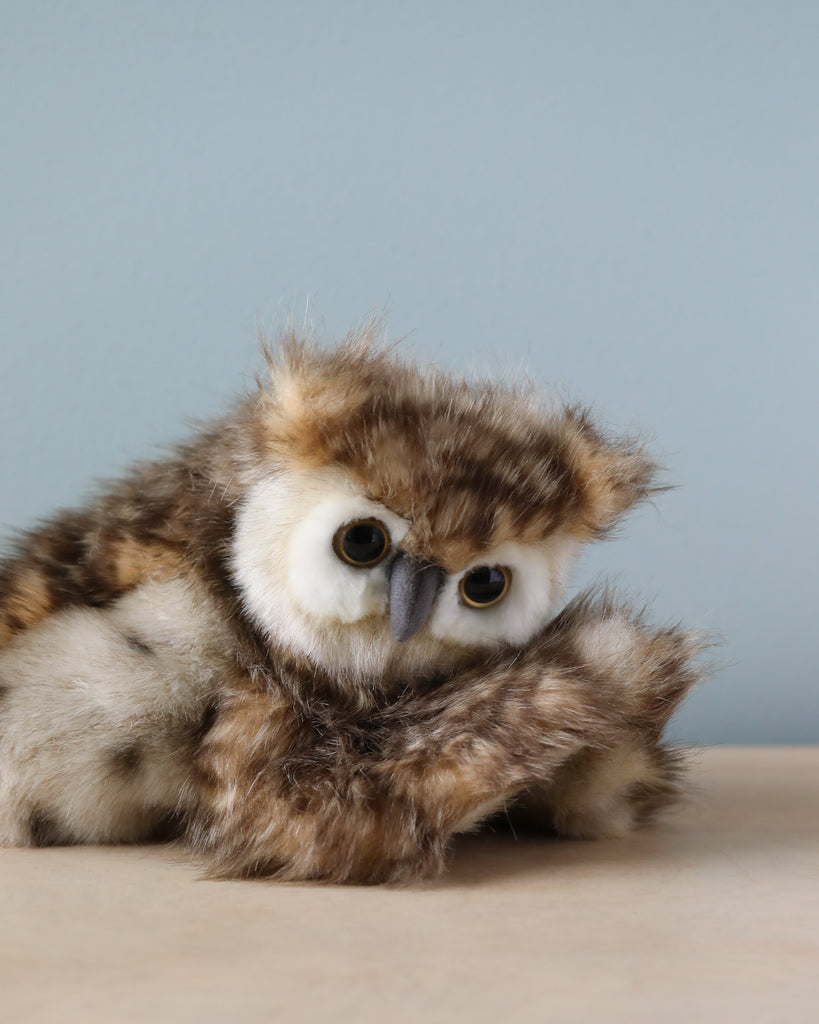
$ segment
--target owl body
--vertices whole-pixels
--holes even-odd
[[[374,346],[370,328],[328,351],[291,334],[268,359],[271,381],[165,461],[140,467],[83,511],[64,514],[22,538],[0,573],[0,843],[139,842],[174,826],[216,873],[364,881],[409,879],[440,870],[450,837],[512,804],[569,834],[618,834],[651,815],[676,789],[677,757],[661,741],[666,718],[696,679],[696,639],[677,630],[655,630],[609,597],[579,599],[554,618],[573,558],[583,542],[605,535],[629,508],[652,493],[655,465],[633,440],[608,438],[578,408],[541,404],[529,391],[466,383],[403,362]]]

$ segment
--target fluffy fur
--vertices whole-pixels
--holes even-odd
[[[582,542],[604,536],[634,504],[653,494],[656,466],[636,441],[605,436],[581,408],[541,404],[531,391],[469,383],[405,363],[374,346],[371,326],[330,351],[290,334],[268,358],[270,377],[227,418],[203,430],[169,459],[139,467],[84,510],[63,514],[23,537],[0,571],[0,843],[139,841],[173,823],[218,874],[399,882],[440,871],[450,838],[501,808],[515,808],[535,822],[571,835],[621,834],[665,806],[677,790],[679,759],[661,742],[664,723],[696,678],[697,641],[680,630],[653,630],[629,608],[607,596],[578,599],[552,619],[573,556]],[[440,584],[422,629],[401,643],[390,632],[390,578],[397,558],[434,567]],[[389,537],[388,557],[373,567],[357,568],[336,557],[334,532],[359,519],[376,519]],[[485,564],[511,572],[508,594],[494,607],[470,608],[459,596],[464,575]]]
[[[678,629],[653,630],[627,607],[605,595],[579,598],[523,649],[506,649],[448,676],[403,689],[393,697],[374,696],[366,707],[313,696],[313,672],[297,663],[280,666],[281,690],[275,695],[244,677],[222,692],[219,717],[198,751],[194,788],[201,797],[189,834],[196,847],[209,852],[214,873],[229,875],[275,874],[281,878],[404,882],[441,871],[452,835],[474,827],[499,808],[517,808],[536,826],[589,837],[620,834],[648,821],[678,793],[680,758],[660,741],[667,719],[699,676],[691,661],[700,649],[696,639]],[[630,645],[622,662],[586,656],[585,634],[603,620],[629,624]]]

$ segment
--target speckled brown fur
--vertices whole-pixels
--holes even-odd
[[[103,607],[148,579],[167,579],[196,570],[209,574],[215,591],[228,594],[224,556],[230,533],[230,505],[239,492],[229,488],[232,467],[244,458],[246,445],[231,445],[233,432],[227,424],[217,424],[166,462],[143,464],[85,509],[63,513],[20,537],[10,558],[0,565],[0,645],[53,612],[76,605]]]
[[[634,439],[608,437],[596,427],[586,409],[558,404],[546,410],[530,389],[473,384],[403,365],[398,373],[389,352],[372,352],[372,330],[329,352],[307,345],[295,335],[288,338],[270,367],[275,389],[263,396],[256,424],[259,450],[287,464],[299,466],[341,465],[375,498],[414,523],[403,545],[431,557],[456,572],[478,548],[489,549],[508,540],[533,543],[564,527],[581,539],[606,535],[630,507],[661,489],[652,484],[658,466]]]
[[[662,489],[652,483],[658,466],[633,439],[608,437],[593,425],[587,410],[559,405],[546,412],[529,390],[470,384],[396,361],[389,352],[373,350],[377,328],[373,324],[330,351],[292,333],[282,339],[277,357],[269,356],[273,389],[261,383],[258,393],[242,402],[232,416],[211,426],[166,461],[144,464],[84,510],[64,513],[21,537],[12,556],[0,565],[0,645],[52,612],[75,604],[103,606],[148,578],[166,578],[195,569],[227,604],[232,618],[237,607],[226,566],[235,508],[258,467],[342,465],[370,496],[414,522],[403,546],[408,552],[423,551],[455,572],[476,549],[488,549],[509,539],[526,542],[542,539],[562,527],[580,538],[606,535],[632,506]]]
[[[239,676],[224,696],[216,722],[197,754],[195,780],[201,801],[188,837],[195,847],[209,855],[216,875],[274,874],[279,877],[365,882],[406,882],[441,871],[452,834],[486,817],[498,804],[510,807],[536,789],[541,795],[539,823],[569,834],[580,834],[560,812],[561,789],[624,746],[640,751],[642,779],[630,780],[613,796],[633,827],[644,823],[676,797],[682,756],[660,740],[665,722],[700,675],[692,659],[702,650],[699,639],[679,629],[652,629],[628,607],[605,595],[578,599],[523,651],[501,652],[482,665],[404,692],[391,699],[374,699],[367,710],[319,701],[306,706],[288,695],[311,692],[310,682],[282,667],[277,680],[262,681]],[[620,673],[606,655],[597,662],[582,651],[583,634],[589,623],[626,620],[634,633]],[[578,799],[575,816],[587,811]]]
[[[697,641],[678,629],[653,630],[637,615],[608,596],[577,600],[523,648],[463,655],[456,668],[418,678],[386,678],[353,691],[316,665],[262,636],[247,616],[229,566],[235,519],[245,494],[261,477],[285,469],[338,466],[369,496],[412,523],[402,546],[453,573],[505,540],[534,544],[560,531],[579,540],[605,536],[631,507],[655,493],[656,465],[635,439],[608,437],[580,407],[542,406],[528,389],[469,383],[399,362],[391,352],[373,348],[376,326],[371,325],[329,351],[291,333],[269,359],[271,381],[166,459],[138,467],[83,510],[64,513],[21,537],[0,570],[0,648],[54,614],[73,607],[104,609],[147,581],[183,580],[204,587],[231,635],[230,669],[198,724],[184,726],[192,764],[183,806],[143,811],[148,832],[165,813],[217,875],[404,882],[440,871],[453,833],[473,826],[502,805],[535,814],[566,834],[598,834],[613,820],[639,825],[672,800],[678,789],[679,759],[661,740],[667,718],[696,680]],[[120,782],[141,772],[142,750],[127,744],[107,752],[109,773]],[[50,813],[33,808],[26,841],[41,845],[57,835]],[[153,656],[150,639],[124,633],[122,651],[146,659]],[[615,645],[588,641],[601,622],[622,632]]]

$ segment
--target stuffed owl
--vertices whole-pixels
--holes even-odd
[[[228,417],[202,430],[168,459],[138,467],[83,509],[61,514],[21,538],[0,569],[0,844],[135,843],[176,833],[218,875],[361,882],[413,880],[441,871],[451,839],[503,809],[570,836],[622,835],[666,805],[677,791],[681,756],[662,741],[670,714],[698,678],[698,638],[677,628],[656,629],[611,593],[586,594],[558,611],[568,572],[581,544],[605,536],[628,510],[654,493],[655,464],[635,441],[606,436],[582,408],[543,402],[528,389],[471,383],[405,362],[377,344],[370,325],[329,350],[291,331],[267,357],[269,376]]]

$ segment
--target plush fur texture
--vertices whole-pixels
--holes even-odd
[[[579,598],[523,649],[504,649],[452,674],[401,689],[395,696],[374,695],[367,706],[314,696],[314,672],[297,662],[280,666],[281,691],[275,694],[244,676],[222,692],[219,715],[197,754],[194,788],[201,797],[190,832],[194,845],[211,853],[214,872],[227,875],[274,874],[286,879],[319,878],[334,881],[408,881],[441,871],[452,835],[474,827],[498,809],[520,805],[532,823],[570,835],[619,835],[648,820],[678,793],[680,757],[661,742],[663,727],[699,674],[691,661],[700,650],[698,640],[678,629],[653,630],[628,608],[605,595]],[[612,659],[605,650],[590,658],[585,637],[601,622],[614,622],[629,635],[629,644]],[[329,695],[332,680],[321,688]]]
[[[24,536],[0,570],[0,843],[137,841],[173,824],[218,875],[403,882],[441,870],[450,838],[504,807],[568,835],[622,834],[668,804],[678,789],[679,757],[661,741],[668,717],[697,678],[698,640],[678,629],[652,630],[639,615],[608,595],[577,599],[553,619],[573,556],[582,542],[605,536],[633,505],[654,493],[655,464],[634,440],[608,437],[581,408],[541,403],[531,390],[469,383],[406,363],[376,345],[372,324],[331,350],[291,333],[268,358],[270,377],[227,418],[206,428],[166,460],[139,467],[84,510],[63,514]],[[409,639],[394,639],[399,561],[402,573],[433,572],[435,582]],[[362,568],[338,556],[336,534],[361,521],[377,523],[386,541],[382,560]],[[510,582],[497,604],[473,608],[462,594],[466,578],[481,566],[501,567]]]

